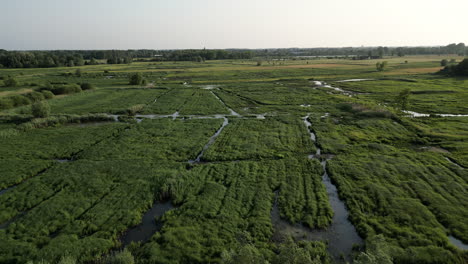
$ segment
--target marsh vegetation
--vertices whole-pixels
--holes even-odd
[[[66,263],[133,263],[297,263],[468,263],[468,116],[468,78],[437,73],[442,69],[440,56],[435,55],[396,57],[374,60],[308,58],[257,63],[250,53],[237,52],[217,54],[204,61],[178,62],[195,54],[179,52],[168,56],[167,61],[135,61],[131,63],[97,64],[90,53],[82,63],[78,55],[70,61],[60,60],[49,68],[20,68],[0,69],[0,109],[0,263]],[[403,111],[424,113],[428,116],[415,117]],[[125,54],[114,54],[117,61],[124,62]]]

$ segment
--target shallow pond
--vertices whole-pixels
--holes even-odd
[[[162,228],[162,223],[157,219],[162,216],[168,211],[175,208],[174,207],[169,200],[165,202],[155,202],[150,210],[145,213],[142,219],[142,222],[137,226],[130,229],[125,233],[121,239],[123,246],[127,246],[132,242],[145,242],[149,240],[152,236]]]

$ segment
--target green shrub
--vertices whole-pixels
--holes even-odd
[[[134,264],[135,262],[134,258],[130,251],[126,248],[122,251],[114,253],[109,256],[108,256],[103,259],[103,263],[108,264]]]
[[[132,74],[129,79],[129,84],[132,85],[140,85],[142,84],[144,80],[142,74],[140,73],[134,73],[136,74]]]
[[[18,86],[18,82],[15,78],[11,77],[10,77],[5,80],[4,81],[4,86],[7,87],[14,87]]]
[[[87,83],[82,83],[80,86],[82,90],[90,90],[95,89],[95,86],[93,84]]]
[[[31,109],[33,116],[37,118],[40,117],[45,118],[43,117],[48,117],[50,113],[50,108],[49,104],[45,101],[40,101],[33,104],[32,103]]]
[[[72,85],[62,85],[54,86],[51,91],[54,95],[69,94],[74,93],[78,93],[82,91],[81,87],[75,84],[70,84]]]
[[[36,91],[32,92],[25,95],[33,102],[36,102],[41,101],[45,99],[45,97],[41,92],[37,92]]]
[[[13,101],[9,98],[1,98],[0,101],[0,108],[1,110],[6,109],[12,108],[14,106]]]
[[[31,104],[31,102],[30,98],[27,97],[22,95],[15,95],[10,97],[13,103],[13,106],[16,107],[20,106],[27,105]]]
[[[45,99],[51,99],[55,96],[54,95],[51,91],[47,90],[44,90],[40,92],[44,95]]]
[[[145,106],[144,104],[140,104],[136,105],[129,107],[126,111],[127,114],[131,116],[135,115],[143,110]]]

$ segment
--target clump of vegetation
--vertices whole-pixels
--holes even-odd
[[[81,69],[76,69],[75,74],[73,74],[77,77],[81,77],[82,76],[82,72]]]
[[[12,77],[9,77],[4,80],[4,86],[7,87],[14,87],[18,86],[19,83],[18,82],[16,78]]]
[[[395,99],[395,102],[398,107],[402,110],[407,110],[409,102],[409,97],[411,93],[411,89],[407,88],[401,91]]]
[[[135,73],[131,75],[130,74],[129,80],[129,84],[132,85],[143,85],[147,82],[146,81],[141,73]]]
[[[132,106],[126,110],[126,112],[129,116],[133,116],[140,112],[144,109],[146,105],[142,104],[140,104]]]
[[[45,99],[51,99],[55,96],[54,95],[51,91],[47,90],[42,90],[41,93],[43,94]]]
[[[376,63],[376,67],[377,71],[384,71],[386,69],[388,62],[386,61],[382,61],[384,62],[378,62]]]
[[[457,65],[449,65],[447,66],[439,72],[447,75],[458,76],[468,76],[468,59],[465,59],[462,61]]]
[[[96,88],[93,84],[89,83],[81,83],[80,87],[81,87],[82,90],[94,90]]]
[[[31,109],[32,115],[37,118],[44,118],[49,116],[50,112],[50,108],[49,104],[45,101],[39,101],[32,104]]]

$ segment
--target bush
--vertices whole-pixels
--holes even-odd
[[[89,83],[82,83],[80,86],[82,90],[90,90],[95,89],[95,86]]]
[[[11,77],[7,78],[5,81],[4,79],[4,83],[5,87],[14,87],[18,86],[18,82],[15,78]]]
[[[131,85],[141,85],[143,82],[143,77],[141,73],[135,73],[130,76],[129,83]]]
[[[136,105],[129,107],[126,111],[126,112],[128,115],[133,116],[140,112],[144,109],[145,105],[143,104],[138,104],[140,105]]]
[[[81,87],[75,84],[71,84],[73,85],[62,85],[54,86],[51,90],[51,91],[54,95],[69,94],[74,93],[78,93],[82,91]]]
[[[108,264],[134,264],[135,262],[134,258],[129,250],[125,248],[124,250],[119,252],[115,252],[109,256],[105,257],[103,261],[103,263]]]
[[[41,92],[37,92],[36,91],[32,92],[25,95],[33,102],[36,102],[41,101],[45,99],[45,97]]]
[[[2,110],[12,108],[14,105],[11,99],[7,98],[1,98],[0,101],[0,109]]]
[[[44,118],[44,117],[48,117],[50,113],[50,108],[49,104],[45,101],[41,101],[34,103],[31,107],[31,109],[33,116],[37,118],[39,117]]]
[[[443,59],[442,61],[441,59],[440,65],[444,67],[448,65],[448,60],[447,59]]]
[[[388,61],[385,61],[381,62],[377,62],[376,65],[376,69],[379,71],[383,71],[385,70],[388,63],[386,62]]]
[[[44,95],[45,99],[51,99],[55,96],[54,95],[51,91],[47,90],[44,90],[40,92]]]
[[[24,105],[28,105],[31,104],[31,100],[27,97],[22,95],[15,95],[10,97],[13,103],[14,108],[15,107]]]

